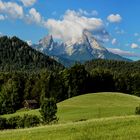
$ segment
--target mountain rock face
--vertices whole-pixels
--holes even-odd
[[[109,59],[118,60],[129,61],[129,59],[124,58],[116,54],[114,54],[110,52],[104,47],[102,46],[100,42],[96,40],[92,34],[87,31],[84,31],[82,37],[78,40],[75,42],[71,42],[71,41],[63,43],[54,41],[52,36],[50,35],[46,37],[39,41],[40,42],[36,45],[33,45],[32,47],[48,55],[53,57],[54,58],[58,58],[55,60],[62,62],[65,66],[64,59],[66,63],[66,59],[68,63],[71,61],[76,62],[74,61],[83,62],[94,59]]]

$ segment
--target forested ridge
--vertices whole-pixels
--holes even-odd
[[[140,72],[140,61],[131,61],[133,62],[124,61],[110,60],[96,59],[97,60],[88,61],[84,64],[87,70],[90,71],[96,68],[103,69],[108,69],[114,72],[118,72],[121,73],[119,72],[125,73],[129,72],[130,73]]]
[[[59,63],[52,59],[50,57],[43,54],[35,50],[28,46],[29,45],[25,42],[16,37],[12,37],[2,36],[4,37],[0,37],[0,71],[5,71],[20,70],[34,70],[32,71],[38,70],[43,68],[52,69],[52,70],[62,68],[64,67]]]

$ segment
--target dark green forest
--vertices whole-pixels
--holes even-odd
[[[87,62],[84,64],[76,64],[70,68],[65,68],[54,60],[30,48],[26,43],[15,37],[10,38],[6,37],[2,37],[0,40],[0,102],[0,114],[5,114],[12,113],[19,109],[23,107],[23,100],[31,100],[35,99],[40,105],[43,98],[52,98],[59,102],[72,97],[75,96],[88,93],[103,92],[107,91],[107,92],[111,91],[123,92],[127,94],[131,94],[135,95],[140,96],[140,61],[134,62],[128,62],[109,60],[95,60]]]
[[[104,69],[108,69],[112,71],[113,72],[117,72],[121,73],[119,72],[126,73],[133,73],[140,72],[140,61],[131,61],[133,62],[124,61],[110,60],[96,59],[97,60],[88,61],[84,64],[86,69],[89,71],[91,71],[95,68]]]
[[[6,36],[2,36],[4,37],[0,37],[0,71],[7,71],[20,70],[20,71],[24,70],[28,71],[27,70],[35,71],[39,70],[43,68],[47,68],[49,70],[62,69],[63,67],[61,64],[50,58],[50,57],[43,54],[35,50],[28,46],[29,45],[25,42],[16,37],[12,37],[10,38]]]

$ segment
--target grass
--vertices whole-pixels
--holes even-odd
[[[138,106],[140,102],[140,98],[138,97],[120,93],[98,93],[94,94],[88,94],[75,97],[64,101],[58,104],[58,112],[57,116],[59,117],[59,124],[47,126],[40,126],[35,128],[25,129],[12,130],[0,131],[0,140],[113,140],[134,140],[132,139],[139,140],[140,138],[140,117],[134,115],[136,106]],[[30,114],[34,114],[39,115],[39,110],[20,110],[13,114],[8,115],[4,115],[4,117],[8,117],[17,115]]]
[[[42,126],[34,128],[28,129],[11,130],[3,131],[0,132],[0,140],[139,140],[140,138],[140,118],[137,116],[130,116],[126,117],[115,117],[98,119],[94,119],[86,121],[71,123],[60,124],[56,125],[48,126]]]
[[[120,93],[97,93],[95,94],[88,94],[75,97],[64,101],[58,104],[58,115],[61,122],[73,121],[77,121],[81,119],[86,120],[94,118],[100,118],[104,117],[119,116],[132,115],[136,112],[135,111],[136,106],[138,106],[140,102],[140,98],[135,96],[132,96]]]
[[[137,105],[138,106],[140,102],[140,98],[138,97],[120,93],[97,93],[95,94],[88,94],[75,97],[64,101],[58,104],[58,114],[57,114],[60,123],[73,122],[75,122],[81,120],[86,120],[96,118],[108,117],[115,116],[123,116],[132,115],[135,113],[135,109]],[[39,111],[37,110],[32,110],[28,111],[19,111],[16,113],[8,115],[4,115],[4,117],[8,117],[18,115],[24,115],[25,113],[30,114],[39,115]]]

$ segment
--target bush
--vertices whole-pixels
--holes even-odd
[[[0,130],[8,128],[7,127],[7,123],[5,122],[7,122],[6,118],[4,118],[0,117]]]
[[[23,117],[17,116],[12,117],[8,119],[4,118],[1,118],[0,116],[0,130],[7,129],[24,128],[27,127],[33,127],[39,125],[41,122],[39,118],[40,117],[34,116],[36,115],[31,115],[25,114]]]
[[[57,111],[57,107],[56,102],[53,98],[48,98],[50,99],[46,98],[43,100],[42,99],[41,108],[40,112],[42,117],[43,123],[48,124],[53,123],[51,122],[57,121],[57,116],[56,115]]]
[[[39,117],[35,116],[36,115],[31,115],[25,114],[23,118],[20,120],[19,125],[21,127],[25,127],[23,128],[28,127],[33,127],[39,125],[41,121],[40,121]]]
[[[19,116],[15,116],[10,118],[7,120],[7,125],[8,129],[12,129],[19,128],[19,121],[23,118]]]
[[[140,115],[140,105],[138,106],[137,106],[135,110],[135,114]]]
[[[38,125],[39,123],[40,125],[40,120],[37,116],[33,115],[30,115],[26,114],[22,117],[18,116],[12,117],[7,120],[7,125],[8,129],[22,128],[29,127],[33,127]]]

